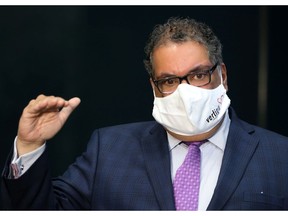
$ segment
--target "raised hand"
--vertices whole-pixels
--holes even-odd
[[[32,151],[44,144],[45,141],[50,139],[56,135],[63,126],[66,121],[72,112],[80,103],[80,98],[75,97],[67,101],[59,97],[40,95],[35,99],[31,100],[29,104],[25,108],[20,119],[18,129],[17,139],[17,143],[18,157],[24,154]]]

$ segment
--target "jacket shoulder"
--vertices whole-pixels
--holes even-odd
[[[104,127],[97,129],[93,132],[93,137],[96,133],[102,137],[111,137],[111,139],[114,136],[121,137],[119,136],[128,138],[129,137],[133,137],[137,138],[145,136],[155,132],[156,131],[164,131],[164,128],[159,124],[155,121],[145,121],[141,122],[138,122],[121,124],[117,125]]]
[[[239,129],[241,128],[242,129],[247,133],[252,136],[257,137],[258,139],[267,143],[283,143],[288,149],[288,137],[274,131],[262,127],[256,126],[258,125],[251,124],[238,118],[234,110],[230,109],[230,112],[231,124]]]

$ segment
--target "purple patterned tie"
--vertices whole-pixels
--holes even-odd
[[[200,182],[200,169],[201,153],[199,148],[202,143],[207,142],[206,141],[192,142],[185,142],[189,147],[188,152],[182,165],[177,170],[173,185],[174,185],[174,192],[176,209],[179,210],[194,210],[194,211],[198,209],[198,201]]]

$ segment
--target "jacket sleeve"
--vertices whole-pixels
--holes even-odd
[[[69,167],[63,175],[56,178],[52,178],[51,175],[48,154],[48,146],[44,152],[28,170],[20,177],[16,179],[8,179],[11,153],[6,163],[2,175],[2,182],[1,184],[3,204],[3,209],[23,210],[66,209],[70,210],[81,209],[91,209],[91,195],[93,192],[93,185],[97,162],[98,148],[98,132],[96,131],[91,138],[86,151],[72,164]]]
[[[55,208],[54,201],[54,197],[52,188],[51,177],[49,168],[47,155],[47,151],[45,151],[24,175],[17,179],[8,179],[9,169],[12,153],[9,156],[4,168],[2,175],[1,189],[2,197],[3,209],[12,209],[16,210],[33,209],[51,209]]]

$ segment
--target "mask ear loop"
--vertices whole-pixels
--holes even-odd
[[[220,65],[217,66],[218,75],[220,76],[221,83],[223,86],[223,80],[222,73],[222,69]]]
[[[152,90],[153,88],[153,95],[155,99],[156,96],[155,91],[155,87],[153,85]]]
[[[222,70],[221,66],[219,65],[217,66],[218,72],[218,74],[220,77],[221,82],[219,86],[222,85],[224,87],[223,83]],[[219,70],[218,68],[219,66]],[[226,91],[227,93],[227,90]]]

